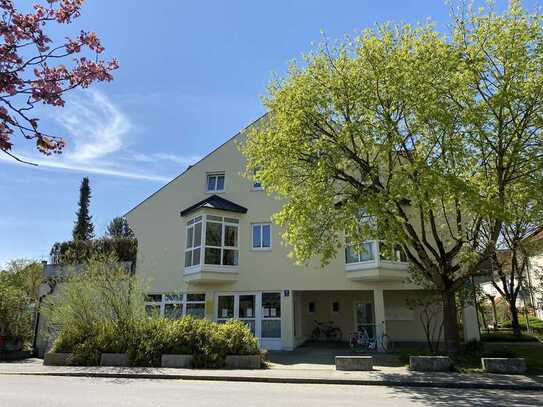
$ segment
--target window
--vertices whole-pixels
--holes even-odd
[[[201,251],[202,231],[202,217],[200,216],[187,222],[186,235],[185,264],[185,267],[189,267],[200,264]]]
[[[253,171],[253,190],[263,190],[263,189],[262,185],[260,181],[256,180],[257,171],[259,170],[255,169]]]
[[[262,310],[261,333],[261,338],[281,338],[281,298],[280,293],[262,293]]]
[[[176,319],[186,315],[191,315],[196,318],[205,318],[205,294],[152,294],[146,296],[145,303],[146,310],[149,315],[160,316],[172,319]]]
[[[207,192],[222,192],[224,191],[225,181],[225,174],[223,173],[214,173],[212,174],[208,174],[207,177]]]
[[[215,265],[238,266],[239,254],[238,244],[239,236],[239,220],[231,218],[224,218],[216,216],[207,215],[206,219],[205,238],[205,248],[204,263],[210,265]]]
[[[218,297],[218,307],[217,309],[218,313],[217,318],[218,322],[222,322],[226,320],[234,317],[234,295],[223,295]]]
[[[345,261],[347,264],[364,262],[371,261],[375,260],[374,252],[374,248],[375,242],[371,241],[364,242],[361,246],[357,247],[352,245],[347,238],[345,250]]]
[[[315,313],[316,309],[315,303],[313,302],[309,302],[308,305],[308,312],[311,313]]]
[[[239,234],[239,220],[237,219],[210,215],[206,215],[205,219],[201,216],[187,222],[185,258],[185,268],[190,268],[201,264],[203,258],[204,264],[213,265],[238,266],[239,248],[238,249]],[[202,246],[206,247],[202,255]],[[205,231],[205,239],[203,237],[203,231]],[[206,240],[203,245],[202,240]]]
[[[252,224],[252,248],[258,250],[267,250],[271,249],[271,224],[267,223],[262,224]]]
[[[332,312],[335,313],[339,313],[340,309],[340,307],[339,302],[335,301],[336,302],[332,302]]]
[[[179,294],[167,294],[163,296],[164,307],[164,311],[163,313],[164,317],[171,319],[177,319],[183,317],[183,295]]]
[[[394,245],[391,247],[390,245],[386,245],[382,242],[380,242],[379,247],[379,252],[381,260],[384,260],[396,262],[407,262],[408,260],[406,254],[400,245]]]
[[[205,317],[205,294],[186,294],[186,308],[185,315],[190,315],[195,318],[202,319]]]

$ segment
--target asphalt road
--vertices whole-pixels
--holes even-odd
[[[230,382],[130,379],[110,379],[59,377],[17,376],[0,375],[0,407],[85,407],[96,406],[129,407],[150,406],[154,407],[189,406],[283,407],[292,406],[298,407],[335,406],[347,407],[354,406],[399,406],[403,407],[414,406],[543,406],[543,392],[519,392],[488,390],[475,390],[366,386],[279,384]]]

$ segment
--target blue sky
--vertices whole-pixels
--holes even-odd
[[[223,142],[264,112],[260,100],[273,73],[283,74],[290,60],[297,58],[322,39],[322,31],[332,40],[385,21],[417,23],[432,18],[442,30],[448,22],[448,6],[441,0],[326,1],[322,0],[228,1],[122,1],[90,0],[83,9],[81,18],[72,24],[53,31],[55,37],[60,38],[83,29],[97,32],[106,48],[106,56],[119,58],[120,66],[113,82],[72,93],[65,108],[40,111],[42,129],[66,137],[69,145],[61,157],[47,157],[34,154],[29,144],[19,143],[14,151],[40,164],[36,167],[20,165],[0,157],[0,266],[10,259],[23,257],[45,259],[53,242],[71,238],[81,178],[88,175],[92,190],[91,212],[97,233],[102,234],[108,222],[114,217],[124,213],[209,151]],[[28,7],[32,1],[14,0],[17,5]],[[528,6],[539,3],[529,0]]]

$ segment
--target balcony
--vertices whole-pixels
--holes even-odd
[[[366,241],[359,250],[355,250],[353,246],[348,245],[345,250],[345,265],[346,277],[354,281],[400,281],[406,279],[409,264],[403,252],[399,249],[385,250],[381,242],[375,240],[373,241]]]

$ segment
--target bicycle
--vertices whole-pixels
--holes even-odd
[[[312,340],[318,340],[324,337],[327,340],[335,341],[339,341],[343,338],[343,333],[339,327],[335,325],[333,321],[324,322],[320,322],[315,320],[316,327],[312,330],[311,336]]]
[[[371,351],[376,349],[376,343],[374,339],[370,338],[366,330],[363,327],[360,331],[356,331],[351,333],[349,341],[349,345],[352,350],[356,352],[360,352]]]
[[[391,352],[393,349],[393,343],[390,339],[388,335],[385,333],[382,334],[379,339],[370,338],[366,330],[367,329],[362,328],[362,330],[351,333],[349,343],[351,349],[356,352],[366,352],[382,350],[385,352]]]

